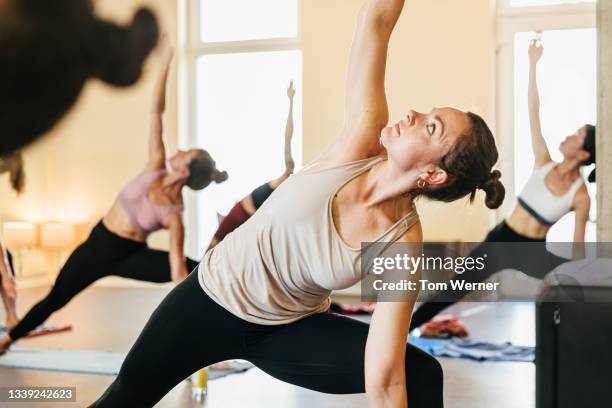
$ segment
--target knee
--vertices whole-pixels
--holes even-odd
[[[443,370],[439,361],[432,356],[420,350],[406,355],[406,383],[409,399],[412,397],[413,401],[419,401],[423,398],[429,399],[436,395],[441,397],[443,389]]]

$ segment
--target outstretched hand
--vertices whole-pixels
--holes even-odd
[[[290,99],[293,99],[295,95],[296,92],[293,86],[293,80],[291,80],[289,86],[287,90],[287,94]]]
[[[543,53],[544,49],[540,40],[536,39],[533,39],[530,43],[528,51],[529,60],[533,64],[537,63],[540,59]]]

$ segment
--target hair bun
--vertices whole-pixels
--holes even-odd
[[[218,184],[223,182],[227,180],[228,179],[228,175],[227,171],[220,171],[216,169],[211,173],[211,178],[214,182]]]
[[[146,58],[157,43],[159,35],[158,25],[154,14],[146,8],[141,8],[136,13],[130,25],[125,28],[106,21],[98,20],[94,26],[94,33],[91,37],[91,41],[88,47],[89,58],[91,62],[92,76],[97,77],[103,81],[116,86],[128,86],[133,84],[140,78],[143,65]]]
[[[499,181],[501,177],[501,172],[498,170],[493,170],[489,175],[486,180],[479,188],[483,190],[486,194],[485,202],[486,206],[490,209],[496,209],[502,204],[505,197],[505,188],[501,182]]]

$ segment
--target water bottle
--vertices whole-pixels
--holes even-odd
[[[200,403],[205,397],[207,392],[208,368],[202,368],[196,372],[191,376],[192,390],[192,399]]]

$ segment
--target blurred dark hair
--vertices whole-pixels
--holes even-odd
[[[18,194],[23,192],[25,185],[25,175],[23,158],[21,152],[13,152],[13,153],[0,157],[0,173],[9,172],[9,181],[12,189]]]
[[[474,201],[476,189],[482,189],[486,194],[485,203],[488,208],[495,209],[501,205],[505,196],[505,188],[500,181],[501,171],[491,169],[498,160],[498,153],[495,143],[494,136],[483,119],[474,113],[468,112],[467,114],[470,120],[470,128],[469,132],[459,137],[446,155],[442,157],[438,165],[442,169],[448,174],[447,182],[439,186],[428,186],[417,190],[417,193],[438,201],[450,202],[470,194],[470,202]]]
[[[592,125],[588,124],[584,126],[585,128],[586,134],[583,145],[583,150],[587,151],[590,154],[588,159],[583,162],[583,165],[590,165],[596,163],[596,128]],[[593,169],[590,173],[588,177],[589,182],[596,182],[596,169]]]
[[[97,78],[113,86],[130,86],[139,79],[145,58],[156,45],[158,37],[158,25],[152,12],[145,8],[138,9],[129,25],[122,26],[96,18],[91,0],[6,0],[0,11],[0,91],[0,154],[8,153],[29,143],[48,131],[69,109],[75,102],[87,78]]]
[[[198,149],[198,152],[195,158],[191,160],[188,167],[190,172],[190,174],[185,184],[193,190],[199,190],[203,189],[213,181],[216,183],[222,183],[228,179],[228,175],[226,171],[220,171],[216,168],[216,164],[208,152],[202,149]]]

